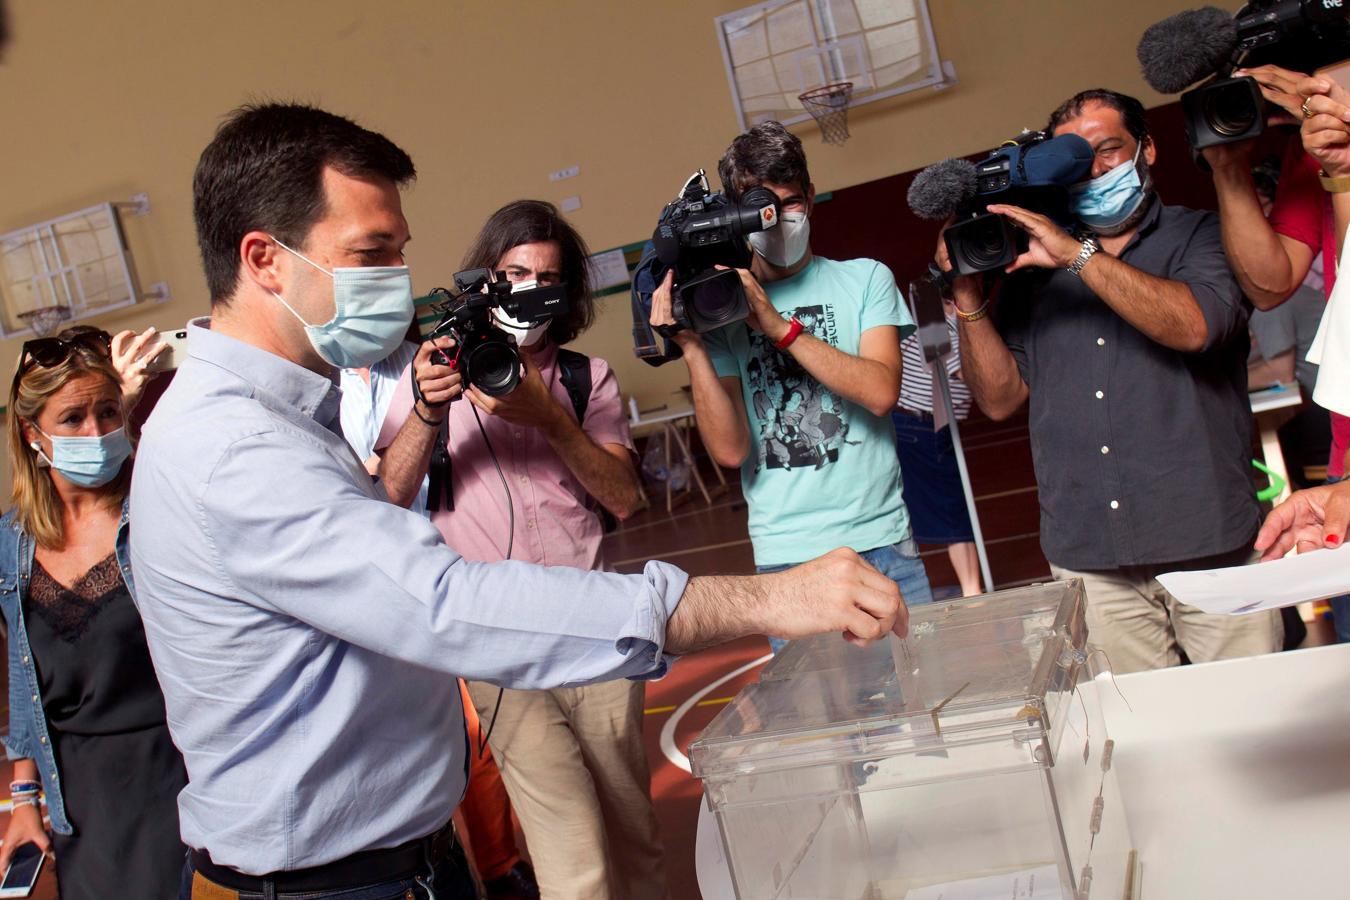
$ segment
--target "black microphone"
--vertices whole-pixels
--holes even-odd
[[[1239,42],[1238,27],[1230,13],[1213,6],[1178,13],[1154,24],[1144,32],[1137,49],[1145,81],[1159,93],[1176,93],[1184,90],[1192,84],[1227,67]]]
[[[944,220],[955,214],[962,205],[976,194],[977,186],[976,165],[967,160],[958,158],[944,160],[926,168],[917,175],[908,190],[907,199],[910,209],[921,218],[932,220]]]

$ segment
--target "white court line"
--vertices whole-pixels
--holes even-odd
[[[691,770],[688,758],[676,745],[674,740],[676,729],[681,718],[705,696],[723,684],[752,669],[765,663],[773,658],[773,654],[769,653],[731,672],[708,684],[692,695],[673,712],[661,730],[659,741],[662,752],[671,763],[689,774]]]

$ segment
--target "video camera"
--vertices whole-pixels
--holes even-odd
[[[1234,68],[1270,64],[1305,73],[1350,56],[1350,11],[1341,0],[1253,0],[1233,15],[1213,6],[1178,13],[1147,28],[1136,50],[1146,82],[1161,93],[1177,93],[1205,77],[1210,81],[1181,95],[1188,139],[1195,154],[1205,148],[1259,137],[1265,128],[1265,101],[1255,79],[1229,77]]]
[[[1089,178],[1093,161],[1093,149],[1085,139],[1072,133],[1051,138],[1044,132],[1024,131],[978,164],[960,159],[942,161],[921,172],[910,187],[908,198],[912,210],[922,218],[944,220],[955,214],[957,220],[943,232],[955,276],[1003,269],[1028,248],[1027,235],[1003,217],[987,211],[990,204],[1011,204],[1038,212],[1069,228],[1074,221],[1069,202],[1069,187]]]
[[[749,234],[777,226],[780,212],[777,196],[765,187],[749,188],[736,203],[723,194],[711,192],[705,170],[700,169],[688,179],[676,199],[664,207],[651,241],[660,264],[675,271],[672,302],[675,331],[686,327],[702,334],[748,317],[749,304],[735,268],[748,268],[752,258],[747,243]]]
[[[490,396],[505,396],[518,385],[521,372],[519,352],[513,337],[495,324],[491,310],[499,308],[517,321],[526,324],[538,324],[568,311],[567,286],[563,284],[515,291],[505,273],[479,268],[462,271],[453,276],[456,294],[437,287],[432,293],[447,296],[446,300],[433,307],[442,317],[427,337],[428,341],[447,334],[455,337],[457,365],[465,384],[475,386]],[[447,362],[442,353],[437,361],[443,364]]]

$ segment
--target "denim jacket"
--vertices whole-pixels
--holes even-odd
[[[57,770],[24,620],[22,600],[27,591],[34,557],[35,541],[20,529],[12,510],[0,519],[0,603],[8,635],[9,709],[9,730],[3,741],[9,759],[31,758],[36,761],[45,793],[48,812],[53,830],[66,836],[72,833],[60,790],[60,776]],[[124,503],[115,546],[117,561],[129,590],[133,590],[128,551],[128,510]]]

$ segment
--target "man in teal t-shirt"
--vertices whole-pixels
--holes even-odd
[[[846,545],[898,584],[907,605],[931,602],[931,590],[911,532],[901,490],[901,474],[889,415],[900,393],[901,340],[916,329],[888,268],[873,259],[835,261],[811,255],[808,224],[815,197],[800,140],[776,122],[766,122],[737,137],[718,166],[723,188],[734,199],[755,185],[771,189],[781,201],[778,226],[752,235],[753,265],[739,272],[751,305],[750,319],[701,336],[688,329],[672,333],[689,368],[697,423],[705,445],[718,465],[741,467],[743,489],[749,508],[749,529],[758,571],[775,571]],[[671,325],[671,273],[653,294],[651,324]]]

